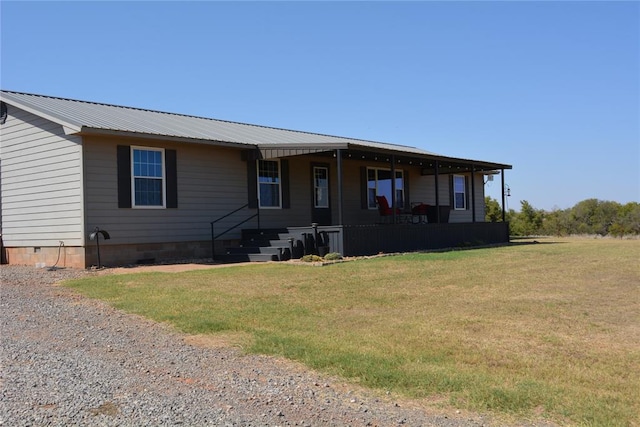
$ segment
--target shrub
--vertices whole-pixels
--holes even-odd
[[[328,261],[339,260],[343,259],[342,255],[340,253],[336,252],[332,252],[327,254],[324,256],[324,259]]]
[[[306,255],[301,258],[301,261],[306,262],[318,262],[323,261],[323,258],[317,255]]]

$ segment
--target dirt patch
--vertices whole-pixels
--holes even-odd
[[[236,332],[234,333],[200,334],[198,335],[188,335],[184,337],[184,342],[192,346],[216,349],[223,348],[232,348],[243,349],[251,342],[252,338],[251,334],[242,332]]]
[[[188,271],[209,269],[218,268],[222,268],[234,266],[249,265],[255,265],[255,263],[246,262],[248,263],[221,264],[223,263],[180,263],[172,264],[150,265],[141,265],[121,267],[107,268],[99,270],[99,274],[126,274],[152,272],[156,272],[175,273]]]

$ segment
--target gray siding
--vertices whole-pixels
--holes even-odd
[[[485,203],[484,199],[485,195],[484,188],[484,175],[480,174],[476,174],[475,179],[475,204],[476,218],[476,222],[485,222]]]
[[[6,246],[58,246],[61,240],[66,246],[78,246],[83,244],[82,177],[82,150],[80,137],[66,136],[61,126],[32,114],[10,106],[8,119],[5,124],[0,126],[0,147],[2,194],[2,227],[3,241]]]
[[[104,244],[136,244],[210,240],[210,222],[247,203],[246,163],[242,161],[239,150],[192,144],[178,144],[159,141],[92,137],[85,139],[84,159],[86,190],[86,218],[87,230],[91,231],[97,226],[109,232],[111,239]],[[168,209],[118,208],[117,169],[117,145],[147,146],[156,148],[175,149],[177,157],[178,209]],[[217,229],[221,231],[251,214],[248,210],[218,224]],[[238,230],[223,238],[239,238]]]
[[[104,244],[137,244],[210,240],[210,222],[247,203],[247,164],[241,159],[240,150],[192,144],[180,144],[149,140],[117,139],[102,137],[91,137],[84,140],[86,196],[86,223],[88,232],[97,226],[108,231],[112,239]],[[118,208],[116,145],[133,145],[177,150],[178,190],[178,209],[152,209]],[[338,223],[337,162],[332,158],[317,156],[295,156],[287,158],[290,173],[289,184],[291,205],[289,209],[260,209],[261,226],[265,228],[307,226],[311,223],[312,186],[311,167],[313,163],[329,163],[331,175],[331,205],[334,225]],[[379,222],[379,215],[376,209],[361,209],[360,166],[373,166],[364,161],[345,161],[343,165],[343,178],[344,224],[373,224]],[[402,168],[410,171],[410,201],[435,204],[433,177],[420,177],[419,168]],[[216,225],[216,233],[234,225],[255,212],[255,210],[245,210]],[[442,175],[440,182],[440,204],[449,204],[448,175]],[[225,235],[223,239],[240,238],[240,228],[253,228],[258,224],[254,220]],[[456,221],[470,221],[471,210],[452,214]],[[480,175],[476,184],[476,202],[482,202],[482,180]],[[478,218],[483,209],[477,204]]]
[[[477,222],[484,222],[484,181],[483,183],[484,176],[481,174],[475,174],[475,217]],[[471,183],[469,182],[468,192],[469,204],[466,210],[452,210],[450,214],[450,223],[473,222],[473,212],[471,204]],[[445,182],[446,198],[440,200],[445,200],[447,205],[449,203],[449,184],[448,182],[449,176]],[[462,174],[470,178],[471,174]],[[440,203],[445,204],[445,201]]]
[[[286,209],[261,209],[261,225],[266,228],[274,227],[301,226],[309,226],[311,222],[311,178],[310,171],[312,158],[304,156],[287,158],[289,165],[289,177],[290,207]]]

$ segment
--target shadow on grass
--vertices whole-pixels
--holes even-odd
[[[508,246],[536,245],[539,244],[549,245],[560,244],[565,244],[569,242],[563,242],[555,240],[551,241],[545,240],[550,238],[548,237],[535,237],[537,238],[529,237],[511,237]]]

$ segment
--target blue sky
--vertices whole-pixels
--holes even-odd
[[[567,208],[588,197],[625,203],[640,200],[640,2],[363,2],[15,2],[2,0],[1,4],[1,85],[3,89],[137,107],[414,146],[444,155],[512,164],[504,177],[512,192],[507,207],[519,210],[522,199],[541,209]],[[499,199],[500,180],[487,185],[487,194]]]

